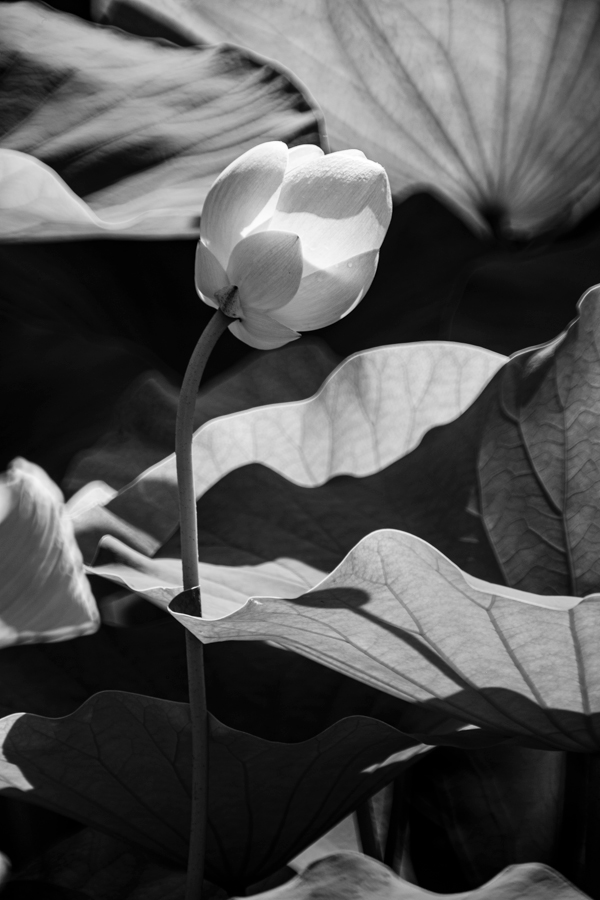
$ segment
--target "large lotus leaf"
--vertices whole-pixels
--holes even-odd
[[[184,868],[169,866],[132,846],[92,829],[84,829],[76,835],[52,847],[9,882],[14,886],[23,886],[24,894],[27,886],[35,887],[39,892],[59,889],[69,892],[67,897],[72,898],[72,892],[79,892],[73,896],[94,900],[180,900],[184,897],[186,876]],[[208,900],[225,900],[227,893],[205,881],[203,887],[203,896]],[[15,896],[21,896],[15,889]]]
[[[455,418],[471,403],[505,359],[474,347],[440,343],[381,348],[351,357],[335,371],[311,400],[264,407],[210,421],[194,435],[195,482],[199,503],[199,521],[204,598],[208,615],[224,615],[252,593],[278,592],[301,593],[334,567],[361,537],[379,527],[409,529],[438,544],[465,566],[470,559],[477,573],[496,577],[495,563],[485,544],[480,542],[479,520],[466,510],[475,481],[472,459],[484,402],[446,428],[434,428]],[[174,458],[170,457],[147,471],[107,503],[84,511],[74,519],[78,538],[89,560],[102,543],[92,571],[116,579],[160,602],[178,591],[177,540],[162,548],[159,559],[148,558],[175,531],[178,516]]]
[[[600,134],[598,109],[600,26],[600,10],[591,0],[524,0],[509,5],[502,0],[406,0],[402,3],[312,0],[299,7],[291,0],[167,0],[104,0],[96,5],[112,22],[138,28],[145,33],[177,33],[190,42],[230,40],[285,63],[303,81],[322,107],[333,148],[357,147],[386,167],[395,193],[426,184],[445,195],[470,221],[481,227],[485,219],[518,232],[532,233],[579,218],[597,202],[600,189],[600,166],[595,148]]]
[[[0,478],[0,647],[7,647],[16,644],[66,640],[96,631],[99,625],[99,615],[91,589],[83,570],[83,562],[61,492],[41,468],[22,459],[16,459],[6,474]]]
[[[354,900],[432,900],[436,897],[442,897],[448,900],[580,900],[586,896],[553,869],[536,863],[510,866],[487,883],[472,891],[436,894],[403,880],[383,864],[360,854],[348,852],[341,852],[319,860],[306,868],[297,878],[278,888],[256,895],[257,900],[337,900],[342,897]]]
[[[30,3],[0,6],[0,58],[8,68],[0,93],[0,146],[36,157],[45,167],[20,155],[0,153],[0,237],[25,239],[110,233],[113,229],[139,235],[196,235],[202,203],[213,180],[225,166],[245,150],[267,139],[319,141],[317,116],[291,78],[263,60],[230,45],[218,48],[178,47],[170,43],[141,39]]]
[[[179,864],[186,861],[190,808],[191,742],[189,706],[132,694],[107,692],[94,696],[69,717],[51,719],[20,713],[2,719],[2,749],[1,780],[5,791],[67,815]],[[396,775],[426,748],[410,737],[377,720],[360,717],[345,718],[308,741],[291,744],[275,743],[229,728],[211,717],[209,748],[210,771],[207,876],[215,882],[238,890],[271,874],[347,815],[356,805]]]
[[[566,333],[548,345],[516,355],[504,369],[496,401],[490,406],[479,458],[481,507],[486,528],[509,585],[541,593],[568,593],[582,596],[600,589],[600,532],[597,524],[600,513],[600,462],[597,451],[600,440],[600,352],[597,340],[600,333],[600,288],[592,288],[581,298],[578,306],[579,314]]]
[[[333,572],[308,593],[295,599],[251,598],[242,609],[216,621],[192,616],[185,592],[169,605],[177,619],[202,641],[269,639],[402,699],[432,707],[494,732],[512,735],[535,747],[591,751],[598,750],[599,673],[596,648],[600,623],[600,597],[539,596],[482,581],[462,571],[436,549],[414,535],[385,529],[366,536]]]

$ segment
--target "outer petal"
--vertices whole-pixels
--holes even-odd
[[[300,338],[300,334],[274,320],[269,313],[251,312],[241,320],[237,321],[228,327],[231,333],[247,344],[255,348],[264,350],[275,349]]]
[[[275,311],[272,315],[281,323],[299,331],[309,331],[327,326],[348,314],[355,305],[362,300],[372,281],[376,271],[379,253],[377,250],[372,250],[324,270],[316,271],[303,278],[298,293],[286,306]]]
[[[304,258],[311,268],[323,269],[342,261],[380,247],[391,218],[392,207],[389,183],[385,171],[380,165],[360,157],[341,153],[329,155],[309,162],[286,174],[274,214],[268,228],[293,231],[301,236]]]
[[[219,261],[200,240],[197,246],[195,264],[195,280],[196,288],[202,300],[217,309],[218,305],[215,299],[215,292],[229,284],[226,273]]]
[[[89,584],[84,574],[82,560],[59,489],[40,468],[23,460],[15,460],[7,476],[0,481],[0,647],[13,644],[64,640],[95,632],[99,625],[99,615]]]
[[[240,300],[244,314],[251,310],[264,310],[275,309],[289,303],[299,289],[303,268],[303,259],[300,238],[295,234],[270,230],[248,236],[240,241],[233,250],[227,272],[228,282],[238,287]]]
[[[282,183],[288,160],[288,148],[282,141],[262,143],[243,154],[222,171],[210,189],[202,211],[200,233],[204,243],[218,259],[222,266],[226,268],[232,250],[242,236],[242,231],[253,222]]]

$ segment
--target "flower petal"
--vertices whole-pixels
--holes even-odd
[[[254,348],[264,350],[275,349],[301,337],[297,332],[279,323],[268,313],[250,312],[243,319],[232,323],[229,327],[230,332],[239,339]]]
[[[0,647],[15,644],[64,640],[95,632],[99,625],[99,615],[88,581],[84,574],[82,560],[60,490],[38,466],[18,458],[0,484]]]
[[[261,144],[244,153],[223,170],[210,189],[202,211],[200,233],[204,243],[218,259],[222,266],[226,269],[231,251],[241,238],[243,230],[253,222],[282,183],[288,160],[288,148],[283,142],[274,141]]]
[[[229,283],[238,287],[240,300],[244,314],[250,309],[261,310],[274,309],[285,305],[293,298],[299,288],[303,269],[303,260],[301,243],[298,235],[287,232],[273,231],[269,230],[248,236],[240,241],[233,250],[227,272]]]
[[[276,208],[280,193],[282,182],[255,218],[241,232],[242,236],[245,237],[252,233],[269,229],[270,225],[270,220]],[[289,150],[288,162],[286,172],[305,164],[307,162],[323,156],[324,152],[321,148],[313,144],[299,145]]]
[[[268,228],[297,232],[301,237],[304,258],[312,268],[325,269],[339,262],[380,247],[391,218],[392,203],[388,179],[384,169],[379,165],[369,160],[341,153],[329,155],[309,162],[286,174],[274,214]]]
[[[273,317],[283,324],[300,331],[309,331],[327,326],[347,315],[364,296],[372,281],[376,271],[379,251],[373,250],[344,261],[326,269],[313,272],[302,279],[299,290],[290,303],[274,312]]]
[[[225,287],[229,284],[226,272],[214,255],[200,240],[197,246],[195,264],[195,280],[196,288],[202,300],[209,305],[218,308],[218,304],[215,300],[215,292]]]
[[[298,167],[311,160],[317,159],[324,156],[324,152],[321,148],[314,144],[302,144],[289,149],[288,163],[286,173],[293,169]]]

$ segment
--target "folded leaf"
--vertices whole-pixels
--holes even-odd
[[[200,579],[204,604],[211,617],[229,614],[244,604],[250,593],[257,592],[267,594],[273,592],[292,597],[302,594],[321,579],[322,571],[295,559],[280,559],[258,565],[236,566],[200,564]],[[158,557],[149,558],[115,538],[107,536],[100,541],[99,552],[95,565],[87,568],[87,572],[116,582],[163,608],[182,591],[182,571],[180,559]]]
[[[501,0],[479,4],[463,0],[409,0],[400,4],[352,1],[339,6],[322,0],[312,0],[300,9],[290,0],[225,0],[104,0],[98,5],[109,21],[153,34],[178,34],[188,42],[231,40],[287,65],[310,90],[323,109],[333,149],[357,147],[385,166],[395,193],[430,184],[477,227],[484,228],[486,219],[495,226],[529,234],[578,219],[594,206],[600,195],[600,165],[596,151],[599,134],[597,100],[599,81],[600,12],[595,4],[560,0],[526,0],[508,5]]]
[[[225,640],[271,640],[399,698],[439,710],[487,730],[520,738],[525,744],[544,748],[595,751],[599,744],[597,637],[600,620],[600,597],[539,596],[488,583],[464,573],[432,546],[407,533],[384,530],[366,536],[333,572],[308,593],[295,599],[254,598],[238,611],[219,620],[202,619],[190,614],[185,592],[171,602],[170,612],[202,642]]]
[[[402,879],[381,863],[360,854],[348,852],[340,852],[317,861],[305,869],[298,877],[279,888],[257,895],[257,900],[333,900],[338,897],[351,897],[357,900],[431,900],[435,897],[443,897],[449,900],[579,900],[585,896],[558,873],[548,867],[534,863],[509,867],[490,881],[475,890],[457,894],[434,894]]]
[[[82,560],[60,490],[38,466],[20,459],[14,461],[8,473],[0,481],[0,648],[15,644],[65,640],[93,632],[99,627],[99,617],[94,598],[84,573]]]
[[[169,43],[140,39],[29,3],[0,7],[0,58],[10,69],[10,77],[3,80],[0,105],[4,112],[0,129],[0,146],[36,157],[63,179],[74,194],[64,188],[53,172],[24,158],[0,156],[0,239],[22,239],[92,235],[116,228],[131,235],[197,235],[197,223],[207,191],[217,174],[244,150],[269,139],[319,141],[319,119],[294,83],[263,60],[230,46],[218,48],[182,48]],[[21,179],[14,167],[22,166]]]
[[[0,783],[9,793],[56,810],[179,864],[186,862],[190,808],[191,738],[188,705],[117,692],[107,692],[94,696],[69,717],[50,719],[19,713],[1,720],[2,752]],[[345,817],[360,801],[383,785],[425,749],[412,738],[376,720],[359,717],[344,719],[308,741],[292,744],[273,743],[230,728],[211,717],[209,751],[210,772],[207,877],[236,891],[269,875]]]
[[[509,585],[540,593],[566,593],[582,596],[600,589],[600,463],[598,457],[600,430],[597,412],[600,402],[600,355],[597,342],[600,332],[600,287],[591,288],[579,301],[577,318],[565,333],[550,344],[517,354],[503,370],[496,401],[490,406],[479,458],[481,508],[486,528]]]

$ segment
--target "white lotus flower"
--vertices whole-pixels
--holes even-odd
[[[202,213],[200,237],[196,260],[196,286],[202,300],[237,320],[230,325],[230,331],[246,343],[258,349],[273,349],[299,337],[298,332],[322,328],[342,318],[363,298],[375,274],[380,247],[389,224],[392,208],[389,183],[384,167],[367,159],[360,150],[346,150],[326,155],[316,145],[302,145],[289,150],[283,142],[265,142],[242,155],[222,172],[208,193]]]
[[[16,644],[64,640],[95,632],[100,624],[99,613],[88,581],[84,573],[82,559],[60,490],[41,468],[22,459],[16,459],[6,475],[0,476],[0,647]]]

